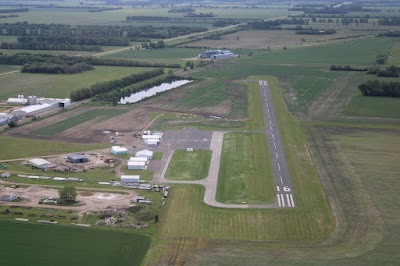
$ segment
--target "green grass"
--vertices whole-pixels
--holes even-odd
[[[53,219],[60,224],[65,224],[69,225],[69,224],[78,222],[78,216],[75,211],[65,210],[50,209],[40,208],[20,207],[12,206],[14,207],[6,206],[0,206],[0,212],[5,212],[7,214],[0,213],[0,222],[8,221],[12,220],[16,218],[26,218],[30,220],[26,223],[36,223],[36,221],[41,219],[48,220]],[[64,218],[59,216],[66,216]],[[9,212],[7,212],[8,208]]]
[[[400,98],[380,97],[354,96],[350,103],[345,110],[344,113],[348,115],[358,116],[377,117],[396,118],[400,118]]]
[[[240,203],[244,202],[253,203],[261,203],[274,202],[275,198],[270,160],[268,150],[266,135],[262,133],[225,133],[220,166],[216,199],[220,202],[231,203]]]
[[[395,44],[392,48],[389,53],[390,54],[389,59],[387,62],[387,65],[399,65],[400,63],[400,41],[399,41],[395,43]]]
[[[3,73],[19,70],[21,68],[20,66],[6,65],[0,65],[0,74]]]
[[[9,97],[14,97],[19,94],[28,95],[33,95],[49,97],[56,97],[61,98],[70,97],[70,93],[80,88],[89,87],[98,82],[108,81],[121,78],[133,74],[150,70],[150,68],[118,67],[102,66],[96,66],[94,70],[76,74],[69,75],[67,74],[40,74],[22,73],[0,76],[0,87],[2,88],[0,92],[0,99],[6,99]]]
[[[206,178],[208,175],[212,152],[209,150],[195,150],[192,152],[188,152],[184,150],[175,150],[175,151],[168,167],[166,174],[166,178],[174,180],[198,180]]]
[[[162,158],[164,153],[162,152],[154,152],[153,157],[152,161],[153,160],[161,160]]]
[[[127,175],[139,175],[141,180],[151,181],[153,179],[154,175],[154,171],[146,170],[131,170],[126,167],[128,166],[123,166],[121,170]]]
[[[8,152],[0,152],[0,160],[4,160],[39,156],[67,153],[83,151],[87,151],[109,147],[109,144],[80,144],[68,143],[52,141],[48,141],[28,139],[0,136],[0,146],[2,150]]]
[[[33,134],[51,136],[55,135],[73,127],[88,121],[95,120],[96,123],[106,120],[124,113],[130,110],[128,109],[97,109],[91,110],[86,112],[49,125],[32,131],[31,133]]]
[[[21,224],[9,222],[1,222],[1,234],[3,239],[7,239],[7,244],[2,249],[2,255],[0,258],[0,264],[5,265],[79,265],[83,264],[87,265],[91,264],[100,265],[139,265],[141,262],[150,244],[150,238],[139,234],[130,234],[90,229],[76,228],[54,225]]]

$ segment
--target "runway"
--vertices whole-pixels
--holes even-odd
[[[275,115],[268,82],[264,80],[259,80],[260,93],[262,98],[264,117],[265,130],[267,137],[270,160],[275,187],[276,197],[276,207],[281,208],[292,208],[296,207],[294,199],[292,186],[291,184],[283,149],[278,126]]]

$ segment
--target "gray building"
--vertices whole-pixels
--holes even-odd
[[[79,154],[71,154],[69,155],[68,155],[66,159],[67,159],[68,162],[75,163],[84,163],[89,161],[88,158],[83,155]]]

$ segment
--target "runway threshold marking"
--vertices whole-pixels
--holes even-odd
[[[281,207],[281,205],[280,194],[277,194],[278,206]]]
[[[290,194],[290,198],[292,205],[292,207],[295,207],[294,200],[293,201],[293,196],[294,195]]]
[[[288,202],[288,207],[291,207],[291,203],[289,199],[289,194],[286,194],[287,204]]]
[[[281,202],[283,207],[285,207],[285,203],[284,196],[283,194],[280,194],[281,198]]]

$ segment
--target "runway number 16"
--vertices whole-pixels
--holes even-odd
[[[283,191],[288,192],[292,191],[291,190],[289,187],[285,186],[283,187]]]

